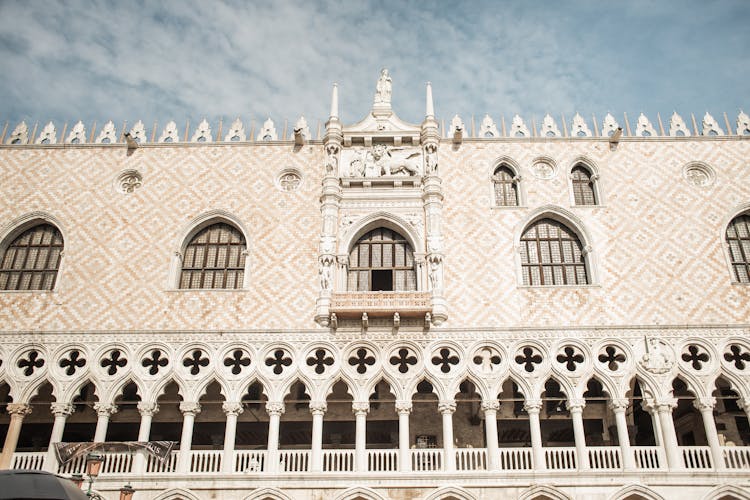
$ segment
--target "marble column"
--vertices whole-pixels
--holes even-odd
[[[693,403],[695,407],[701,414],[707,441],[710,448],[714,469],[718,471],[726,468],[725,466],[723,452],[719,440],[714,417],[713,412],[716,402],[715,397],[701,397],[695,399]]]
[[[265,404],[266,411],[269,416],[268,438],[267,451],[267,462],[265,470],[272,473],[279,472],[279,439],[280,417],[285,411],[285,406],[283,402],[272,402],[270,401]]]
[[[311,472],[322,472],[323,468],[322,446],[323,428],[323,423],[324,415],[327,410],[327,403],[324,401],[312,401],[308,404],[312,415],[312,429],[311,452]]]
[[[96,402],[93,407],[97,414],[97,423],[93,440],[95,442],[105,442],[110,418],[113,415],[118,412],[118,408],[115,404],[100,403]]]
[[[74,407],[72,404],[60,403],[51,403],[50,408],[51,412],[54,416],[54,421],[44,465],[44,470],[53,473],[57,473],[58,469],[58,463],[56,454],[54,450],[54,444],[62,441],[62,439],[67,418],[74,412]]]
[[[157,402],[142,402],[138,403],[137,407],[141,417],[138,436],[138,442],[146,442],[150,440],[150,432],[153,415],[160,411]],[[138,450],[134,456],[133,467],[133,474],[142,474],[146,473],[147,452],[144,450]]]
[[[366,445],[366,417],[369,410],[369,402],[353,402],[352,406],[352,410],[355,415],[355,427],[356,431],[355,446],[355,467],[357,472],[366,472],[368,469],[368,465]]]
[[[444,465],[444,470],[450,472],[455,470],[455,456],[453,430],[453,422],[452,417],[456,409],[456,402],[453,400],[448,400],[446,401],[440,401],[438,405],[438,409],[442,416],[442,428],[444,455],[445,462]]]
[[[399,417],[399,470],[402,472],[411,472],[410,442],[409,419],[413,406],[411,400],[400,400],[395,402],[395,408]]]
[[[586,470],[590,468],[589,459],[585,439],[585,433],[582,414],[585,407],[585,399],[570,399],[567,403],[567,407],[571,415],[574,433],[574,437],[577,457],[577,463],[579,470]]]
[[[610,401],[610,407],[614,413],[617,431],[618,442],[621,452],[623,463],[624,470],[631,470],[635,469],[635,462],[629,436],[626,415],[629,402],[627,398],[618,398]]]
[[[7,405],[6,411],[10,416],[10,422],[6,436],[2,452],[2,456],[0,456],[0,470],[10,469],[12,465],[13,454],[15,453],[22,425],[24,418],[32,412],[30,405],[19,403],[11,403]]]
[[[535,471],[546,470],[546,464],[544,451],[542,444],[540,421],[539,417],[542,404],[542,400],[528,400],[524,403],[524,407],[529,417],[529,422],[533,461]]]
[[[238,401],[232,402],[224,402],[222,408],[226,416],[225,432],[224,441],[224,446],[222,460],[222,471],[226,473],[230,473],[234,472],[234,456],[237,421],[238,417],[244,410],[242,403]]]
[[[684,468],[684,464],[678,444],[672,414],[673,409],[677,406],[677,400],[673,398],[670,398],[655,402],[655,407],[660,423],[664,449],[670,469],[679,470]]]
[[[181,402],[179,408],[183,415],[183,421],[177,471],[183,473],[189,473],[191,464],[191,451],[194,421],[196,415],[200,413],[201,407],[198,402]]]
[[[485,425],[485,434],[487,446],[487,454],[488,468],[492,471],[499,470],[499,449],[497,423],[497,412],[500,407],[498,400],[485,400],[480,404],[484,413]]]

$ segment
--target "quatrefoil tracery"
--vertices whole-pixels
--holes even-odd
[[[692,368],[696,370],[701,370],[703,367],[703,363],[707,363],[710,359],[708,353],[700,345],[692,344],[687,347],[687,352],[684,352],[681,357],[682,361],[686,362],[691,364]]]
[[[198,375],[202,367],[205,367],[209,365],[209,359],[205,357],[203,351],[199,349],[195,349],[189,356],[183,359],[183,364],[186,368],[190,368],[190,375]]]
[[[542,356],[540,354],[536,353],[534,348],[527,346],[522,349],[521,353],[515,357],[515,361],[518,365],[522,365],[524,367],[525,371],[530,373],[535,370],[535,365],[541,364],[543,360]]]
[[[392,356],[389,360],[390,364],[398,367],[398,371],[403,374],[409,372],[409,365],[416,365],[418,361],[416,356],[412,355],[409,349],[405,348],[401,348],[397,351],[397,355]]]
[[[451,370],[451,365],[457,365],[459,362],[459,358],[457,355],[453,354],[451,350],[447,348],[440,348],[438,356],[433,356],[431,360],[432,364],[436,366],[440,366],[441,372],[445,373],[449,373]]]
[[[145,368],[149,368],[149,375],[156,375],[159,371],[161,367],[166,367],[168,364],[168,360],[159,349],[153,349],[151,353],[142,360],[142,366]]]
[[[127,360],[125,357],[121,357],[123,353],[118,349],[114,349],[110,351],[108,357],[103,358],[100,362],[101,367],[107,369],[107,373],[111,376],[116,374],[119,368],[127,366]]]
[[[19,360],[17,364],[18,368],[23,368],[23,374],[26,376],[32,376],[36,368],[40,368],[44,366],[45,360],[39,356],[41,356],[39,352],[35,350],[30,350],[27,355],[27,358]]]
[[[311,367],[315,366],[314,370],[316,374],[320,375],[324,373],[326,369],[326,366],[330,366],[334,364],[334,360],[325,349],[320,348],[315,350],[313,355],[307,358],[306,361],[307,365]]]
[[[82,368],[86,363],[86,359],[82,357],[80,350],[73,350],[68,353],[68,357],[61,359],[59,363],[60,368],[64,368],[67,376],[71,376],[75,374],[77,368]]]
[[[746,363],[750,363],[750,354],[748,351],[744,351],[740,345],[736,344],[729,345],[729,352],[724,352],[724,357],[725,361],[733,364],[736,369],[740,370],[744,370],[746,367]]]
[[[353,367],[356,366],[357,373],[361,374],[365,374],[368,368],[367,367],[375,364],[376,360],[374,356],[372,356],[366,348],[360,348],[356,350],[355,355],[351,356],[348,360],[349,365]]]
[[[241,349],[235,349],[232,353],[230,357],[226,357],[223,362],[226,367],[231,367],[231,372],[233,375],[237,375],[241,373],[243,367],[247,367],[251,364],[251,360],[249,357],[245,356],[245,352]]]
[[[568,371],[573,372],[577,369],[577,365],[584,363],[584,356],[572,346],[567,346],[563,349],[563,353],[559,354],[556,358],[558,363],[563,364]]]
[[[265,365],[269,367],[273,367],[272,371],[274,374],[279,375],[283,372],[284,368],[292,364],[292,359],[287,355],[283,349],[277,349],[273,352],[272,356],[265,359]]]
[[[625,363],[626,357],[619,348],[613,345],[609,345],[605,347],[605,352],[598,356],[598,361],[603,364],[606,363],[607,367],[610,371],[618,371],[620,364]]]

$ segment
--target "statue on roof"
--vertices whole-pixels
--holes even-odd
[[[374,99],[375,104],[391,104],[392,85],[392,81],[387,69],[383,68],[381,72],[380,76],[376,85],[376,91]]]

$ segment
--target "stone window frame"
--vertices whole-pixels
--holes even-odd
[[[21,216],[13,220],[0,229],[0,264],[4,258],[6,251],[15,240],[27,231],[41,225],[49,225],[53,227],[60,233],[63,243],[62,250],[60,251],[59,260],[53,285],[51,289],[15,290],[0,290],[0,293],[53,293],[59,289],[65,266],[65,246],[68,239],[67,232],[64,228],[63,224],[54,216],[46,212],[36,211]]]
[[[735,264],[732,259],[729,247],[727,236],[729,225],[741,216],[746,216],[750,217],[750,202],[747,202],[733,209],[720,226],[721,231],[720,238],[723,253],[728,271],[728,275],[732,285],[745,286],[750,286],[750,281],[744,282],[737,279],[737,275],[734,268]],[[750,266],[750,254],[748,257],[748,263]]]
[[[245,226],[239,218],[224,210],[214,210],[203,214],[195,218],[183,228],[178,239],[173,248],[167,283],[167,289],[172,291],[189,292],[235,292],[248,290],[250,283],[249,274],[251,263],[249,250],[251,241]],[[188,246],[200,231],[217,223],[224,223],[233,227],[241,233],[245,241],[245,260],[242,284],[236,288],[180,288],[180,283],[183,267],[183,257]]]
[[[568,169],[568,183],[570,202],[571,207],[581,207],[585,208],[594,207],[600,207],[604,205],[599,169],[595,163],[586,157],[577,157],[570,165]],[[577,169],[582,169],[587,172],[589,176],[594,203],[577,203],[576,196],[576,181],[574,177],[574,171]]]
[[[490,197],[490,206],[494,209],[511,209],[522,208],[526,206],[526,200],[523,179],[520,166],[514,160],[506,156],[498,158],[492,162],[491,167],[488,172]],[[517,202],[516,205],[503,205],[497,204],[495,189],[495,176],[497,171],[502,168],[506,168],[511,171],[513,184],[515,185],[516,197]]]

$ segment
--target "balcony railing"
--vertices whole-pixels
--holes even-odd
[[[369,317],[386,316],[393,316],[397,311],[401,317],[414,316],[423,316],[432,310],[430,293],[421,292],[404,292],[379,291],[375,292],[345,292],[332,294],[330,310],[340,318],[353,317],[359,318],[363,313],[367,313]]]
[[[518,448],[500,448],[495,456],[496,470],[491,470],[491,461],[486,448],[464,448],[454,449],[456,472],[483,472],[502,473],[535,472],[531,447]],[[290,474],[311,473],[311,450],[281,450],[277,452],[278,466],[272,468],[267,450],[235,450],[232,468],[228,473],[261,474]],[[410,469],[416,473],[446,472],[445,450],[439,448],[409,449]],[[191,450],[189,458],[189,470],[184,473],[216,475],[224,473],[223,462],[224,450]],[[615,446],[587,447],[590,471],[623,471],[624,463],[620,448]],[[367,473],[401,473],[398,449],[368,449],[366,455]],[[632,446],[631,450],[636,471],[668,471],[663,449],[653,446]],[[543,449],[546,469],[552,471],[578,470],[579,465],[576,447],[547,447]],[[354,450],[322,450],[321,474],[357,471]],[[135,455],[129,452],[105,453],[100,475],[105,477],[141,474],[135,470]],[[680,452],[686,469],[715,471],[709,446],[680,446]],[[144,476],[184,474],[178,470],[179,451],[173,451],[164,462],[150,455],[145,456],[145,462],[140,467]],[[750,446],[721,447],[726,472],[750,470]],[[49,457],[46,452],[15,452],[11,466],[16,469],[43,470]],[[85,457],[79,457],[57,470],[62,475],[81,474],[85,472]]]

